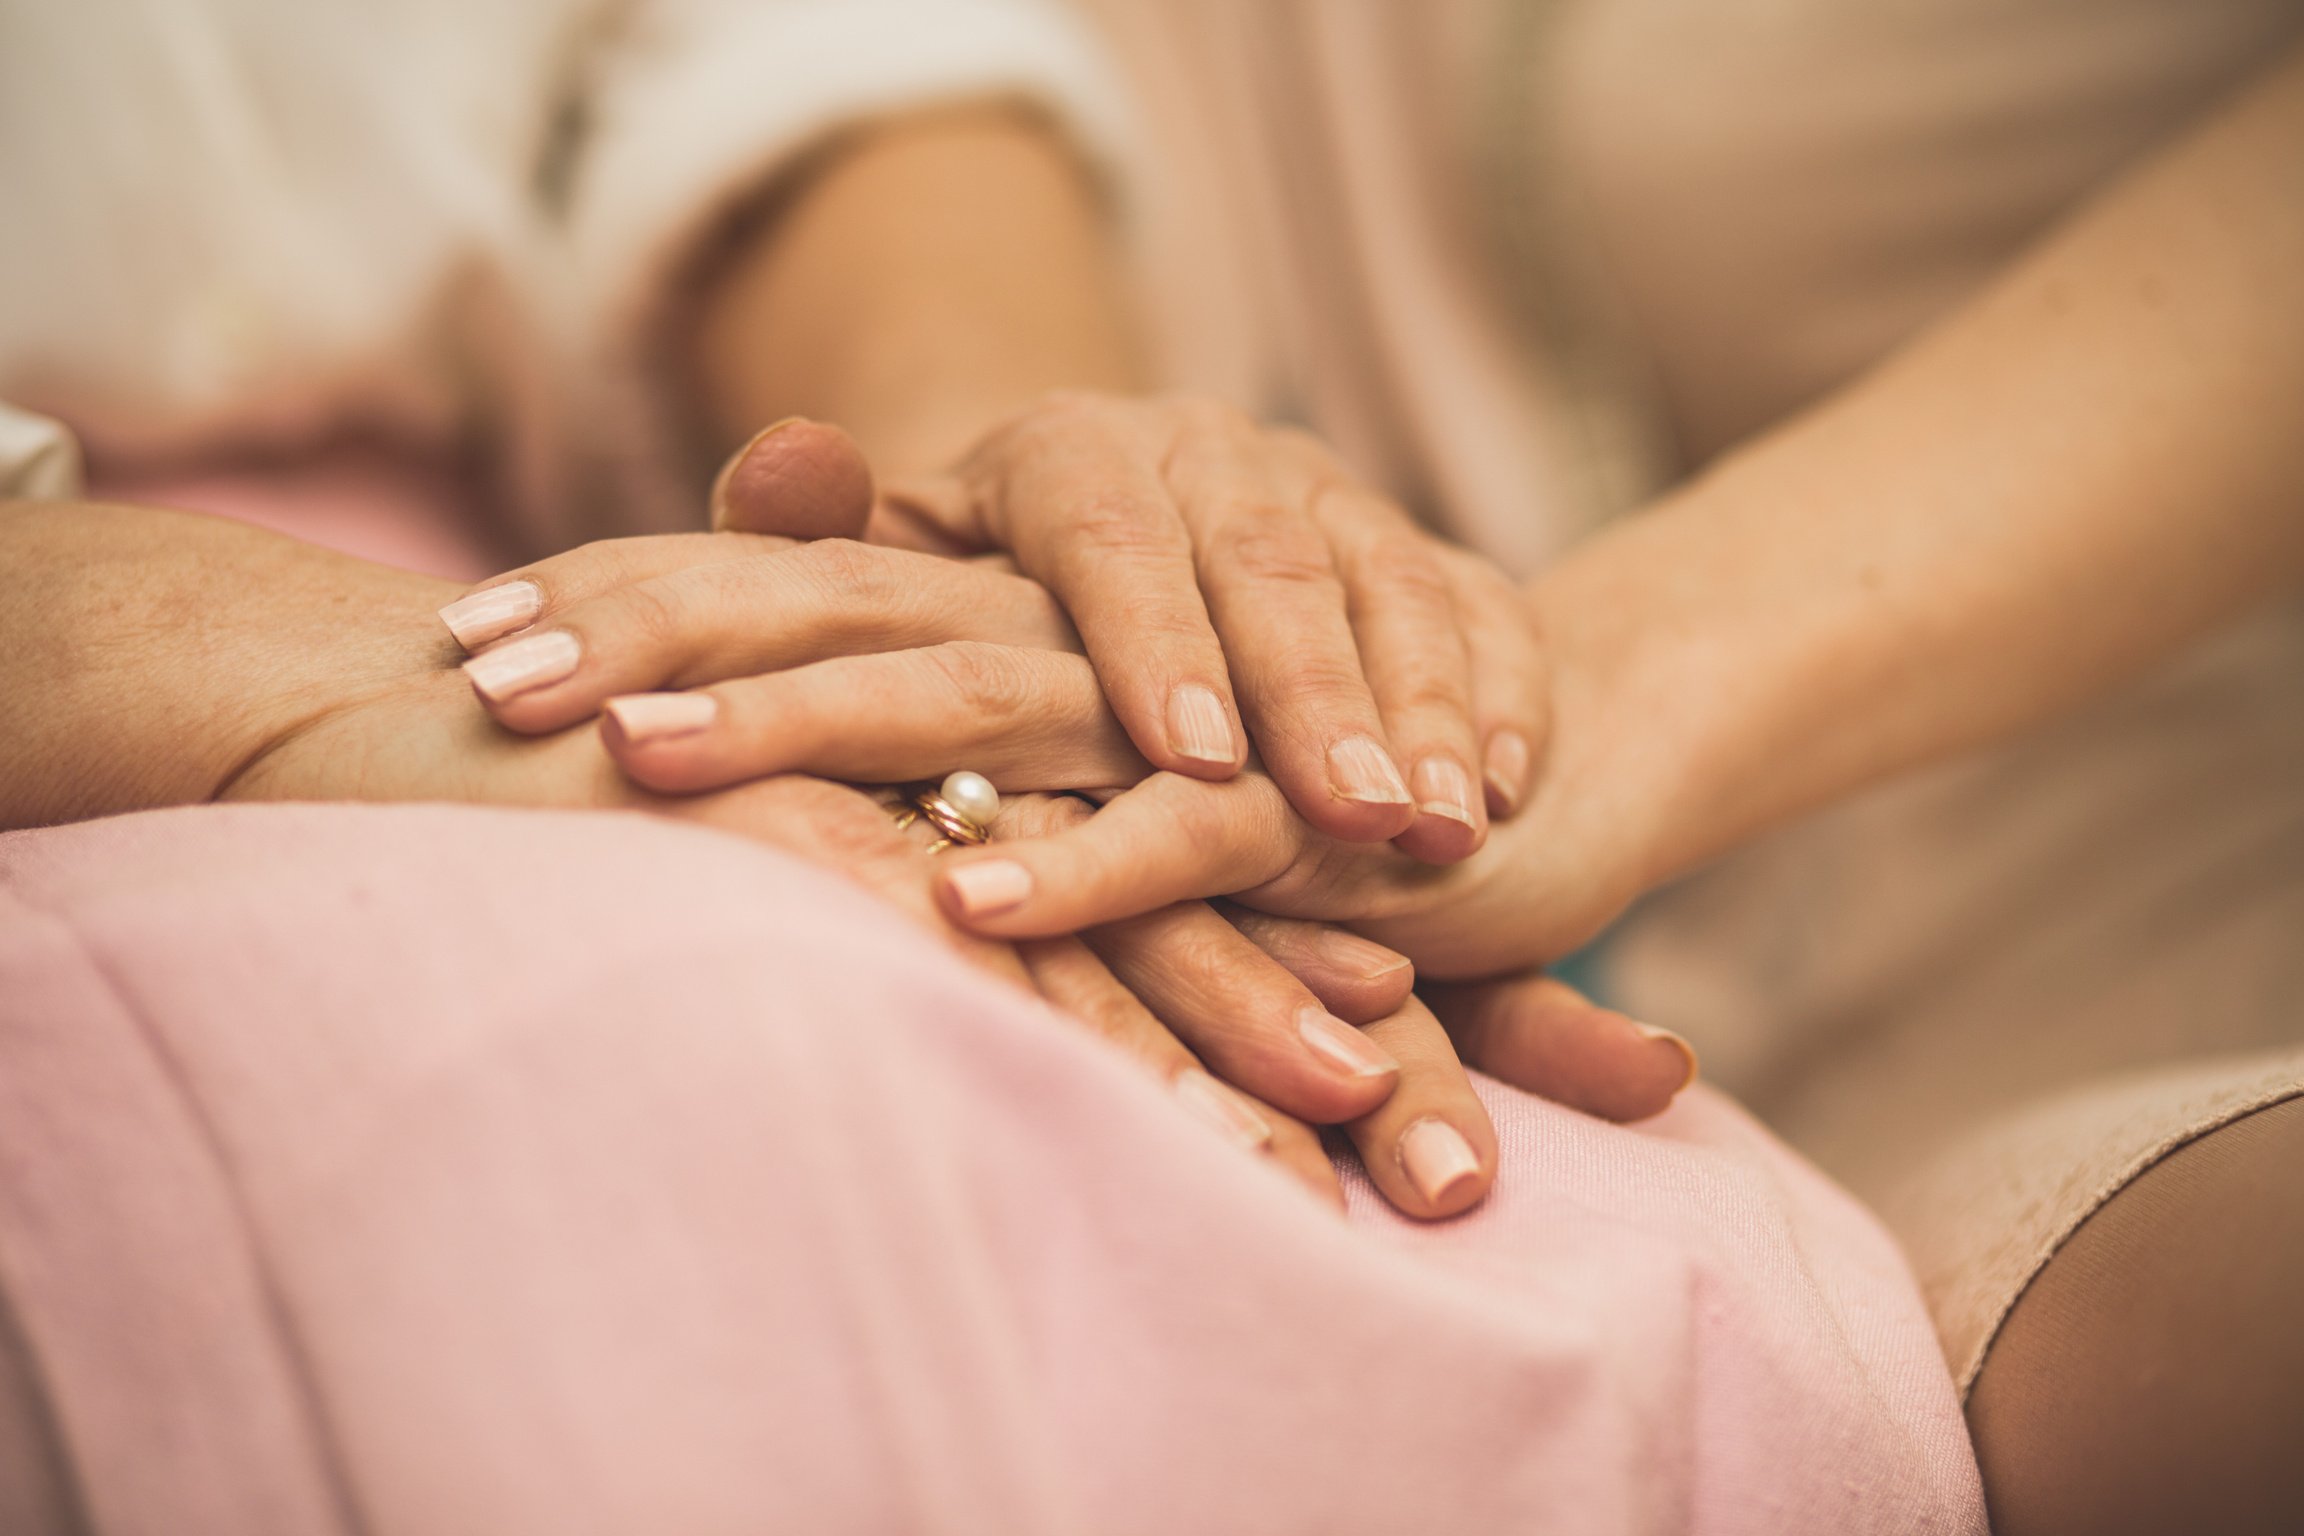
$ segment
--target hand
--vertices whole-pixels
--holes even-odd
[[[429,799],[638,811],[717,828],[779,847],[864,885],[985,967],[1034,989],[1108,1036],[1173,1086],[1183,1105],[1247,1147],[1268,1153],[1307,1186],[1335,1200],[1335,1175],[1309,1122],[1345,1124],[1387,1196],[1412,1216],[1448,1215],[1478,1200],[1494,1175],[1493,1139],[1484,1114],[1428,1016],[1408,998],[1411,969],[1397,954],[1311,925],[1242,916],[1232,923],[1201,903],[1186,903],[1076,939],[1050,938],[1015,946],[978,939],[950,925],[928,897],[933,861],[864,793],[812,778],[784,774],[689,798],[655,796],[632,785],[607,759],[590,730],[525,739],[493,729],[455,673],[442,668],[367,692],[271,747],[225,790],[228,799]],[[1008,807],[1007,824],[1047,827],[1085,808],[1040,796]],[[1403,1158],[1398,1147],[1413,1129],[1412,1144],[1427,1149],[1453,1135],[1468,1156]]]
[[[1095,678],[1042,590],[998,568],[840,542],[799,545],[757,536],[727,535],[593,545],[514,574],[533,588],[523,608],[538,632],[580,635],[578,669],[555,682],[490,702],[498,719],[528,730],[564,726],[632,683],[730,681],[696,694],[614,699],[602,738],[637,778],[659,789],[694,792],[804,765],[835,776],[882,781],[933,777],[954,762],[979,767],[1011,794],[1026,787],[1126,786],[1148,770],[1109,716]],[[1514,983],[1492,991],[1508,1005],[1476,1013],[1465,1000],[1491,993],[1446,993],[1449,1024],[1504,1021],[1477,1033],[1490,1065],[1518,1084],[1602,1114],[1652,1113],[1686,1078],[1684,1047],[1663,1048],[1622,1017],[1594,1009],[1555,984]],[[1270,1033],[1267,1054],[1300,1047],[1282,1027]],[[1285,826],[1300,827],[1260,779],[1256,781]],[[1020,642],[1009,646],[952,637],[990,632]],[[758,506],[736,497],[733,516],[757,519]],[[742,675],[759,666],[790,668],[764,677]],[[906,643],[926,649],[882,653],[873,648]],[[1330,850],[1317,835],[1297,853]],[[1273,1006],[1263,1016],[1285,1023],[1290,1010]],[[1068,800],[1067,826],[1084,813]]]
[[[1126,736],[1152,765],[1196,778],[1227,779],[1247,760],[1240,719],[1270,775],[1308,823],[1334,837],[1363,843],[1391,839],[1416,858],[1449,863],[1479,848],[1491,814],[1509,815],[1527,791],[1545,730],[1545,674],[1533,631],[1508,582],[1484,562],[1421,531],[1399,508],[1357,482],[1310,436],[1263,427],[1234,409],[1203,401],[1053,394],[990,434],[949,474],[892,488],[874,536],[953,554],[1003,550],[1063,604]]]
[[[599,543],[506,575],[442,611],[461,640],[481,649],[466,666],[488,710],[511,729],[560,730],[607,706],[603,735],[612,754],[640,784],[668,793],[696,793],[783,771],[880,782],[938,776],[950,763],[969,763],[1005,790],[1064,789],[1115,793],[1144,780],[1149,766],[1106,705],[1103,685],[1066,618],[1045,590],[993,561],[958,561],[827,538],[800,545],[764,534],[722,534]],[[1447,891],[1379,848],[1364,861],[1268,802],[1273,779],[1248,775],[1224,806],[1224,838],[1179,840],[1208,861],[1168,870],[1172,883],[1231,877],[1266,905],[1307,900],[1346,920],[1379,916],[1356,905],[1396,887]],[[852,453],[833,430],[799,422],[765,435],[739,456],[714,498],[722,524],[757,527],[777,516],[776,478],[812,452]],[[1192,781],[1160,774],[1108,815],[1123,824],[1152,806],[1187,802]],[[846,513],[813,520],[818,530],[860,518],[869,480],[858,465]],[[1036,899],[1097,902],[1106,898],[1042,887]],[[1373,871],[1377,883],[1342,891],[1344,869]],[[1036,935],[1074,930],[1018,913]],[[696,691],[630,695],[636,688]],[[1533,626],[1513,618],[1524,642]]]

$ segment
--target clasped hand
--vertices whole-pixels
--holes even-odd
[[[603,541],[504,575],[445,609],[482,706],[513,733],[554,738],[599,715],[598,742],[641,793],[706,799],[797,775],[868,785],[934,778],[963,765],[990,776],[1006,797],[993,846],[919,861],[939,911],[958,930],[1009,941],[1039,990],[1152,1065],[1206,1115],[1332,1191],[1310,1124],[1343,1125],[1384,1193],[1412,1215],[1445,1215],[1476,1202],[1495,1172],[1494,1138],[1450,1041],[1517,1084],[1620,1119],[1658,1110],[1688,1077],[1686,1049],[1535,975],[1424,990],[1440,1017],[1408,991],[1411,960],[1428,974],[1481,978],[1557,954],[1632,894],[1589,881],[1566,902],[1542,880],[1579,842],[1543,755],[1551,684],[1522,595],[1485,561],[1427,535],[1309,439],[1202,403],[1060,396],[994,431],[949,475],[874,495],[869,469],[837,431],[798,421],[764,433],[734,459],[713,492],[715,533]]]

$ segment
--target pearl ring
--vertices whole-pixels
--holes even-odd
[[[919,786],[906,790],[906,799],[889,808],[899,827],[908,827],[914,820],[924,816],[941,836],[928,849],[932,854],[956,844],[975,846],[989,841],[989,827],[999,812],[999,793],[985,776],[965,769],[949,774],[938,787]]]

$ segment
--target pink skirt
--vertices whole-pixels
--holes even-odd
[[[1495,1195],[1466,1219],[1424,1228],[1392,1217],[1352,1168],[1346,1221],[1217,1139],[1065,1018],[969,970],[843,881],[739,840],[635,817],[407,806],[189,808],[0,837],[0,1338],[22,1379],[0,1466],[46,1466],[64,1511],[113,1536],[754,1535],[762,1533],[1810,1532],[1983,1531],[1979,1483],[1945,1363],[1904,1261],[1871,1216],[1720,1096],[1699,1088],[1659,1120],[1620,1128],[1484,1083],[1503,1151]]]

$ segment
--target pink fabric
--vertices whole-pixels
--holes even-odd
[[[1357,1175],[1345,1223],[1181,1114],[1157,1088],[1057,1016],[969,971],[839,880],[729,837],[634,818],[427,807],[190,808],[0,838],[0,1295],[24,1332],[95,1526],[114,1536],[752,1533],[1832,1532],[1982,1531],[1978,1482],[1945,1368],[1905,1267],[1872,1219],[1720,1097],[1698,1089],[1658,1122],[1616,1128],[1488,1084],[1505,1158],[1496,1196],[1467,1220],[1425,1229],[1389,1217]]]

